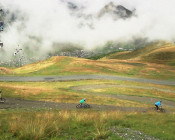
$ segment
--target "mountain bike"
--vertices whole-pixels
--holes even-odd
[[[0,98],[0,103],[5,103],[6,101],[6,99],[4,98]]]
[[[165,109],[161,107],[160,106],[158,110],[157,110],[155,106],[154,109],[156,111],[164,112],[163,113],[165,112]]]
[[[159,108],[160,112],[165,112],[165,109],[161,108]]]
[[[83,105],[79,104],[75,106],[77,107],[75,108],[90,108],[92,107],[88,104]]]

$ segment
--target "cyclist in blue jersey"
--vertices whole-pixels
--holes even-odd
[[[155,105],[157,110],[159,110],[159,107],[161,107],[161,100],[155,103]]]
[[[2,91],[0,89],[0,100],[2,97]]]

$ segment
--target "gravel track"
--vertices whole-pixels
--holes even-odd
[[[14,98],[7,98],[5,103],[0,103],[0,109],[10,109],[8,108],[14,109],[18,108],[33,109],[51,109],[68,110],[75,110],[78,103],[77,104],[73,103],[61,103],[51,102],[41,101],[25,100]],[[124,111],[136,111],[143,112],[148,111],[148,108],[134,107],[123,107],[107,105],[101,105],[91,104],[92,110],[103,111],[109,111],[113,110]]]
[[[78,90],[84,90],[95,89],[108,88],[117,87],[121,88],[119,87],[124,88],[122,87],[127,88],[131,88],[142,89],[155,90],[164,92],[169,93],[175,93],[175,91],[167,89],[158,88],[154,87],[139,86],[131,85],[124,85],[118,84],[120,85],[114,84],[99,84],[95,85],[90,85],[76,86],[72,87],[74,90],[74,88]]]
[[[81,80],[88,80],[92,79],[105,80],[116,80],[131,81],[147,83],[157,84],[164,85],[175,85],[175,81],[158,80],[148,79],[139,78],[135,78],[119,76],[103,75],[72,75],[70,76],[32,76],[28,77],[20,76],[0,76],[0,81],[21,82],[32,82],[49,81],[64,81]]]

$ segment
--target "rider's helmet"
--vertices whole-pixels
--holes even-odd
[[[162,102],[161,99],[160,102]]]
[[[86,101],[86,98],[84,98],[84,101]]]

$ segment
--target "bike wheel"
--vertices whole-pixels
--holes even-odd
[[[87,104],[83,107],[87,108],[90,108],[90,105]]]
[[[82,108],[81,104],[79,104],[75,107],[78,108]]]
[[[161,108],[160,110],[161,112],[165,112],[165,109]]]
[[[7,100],[5,98],[1,98],[0,101],[2,103],[3,103]]]

